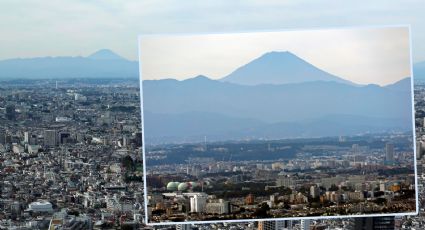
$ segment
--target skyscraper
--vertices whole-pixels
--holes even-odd
[[[58,145],[60,142],[60,144],[64,144],[69,142],[70,140],[71,134],[68,132],[60,132],[58,136],[59,137],[57,141],[58,141]]]
[[[10,104],[12,105],[7,105],[6,108],[6,119],[11,120],[16,120],[16,118],[15,105]]]
[[[302,219],[300,225],[300,229],[303,230],[310,230],[310,220],[308,219]]]
[[[205,195],[194,195],[194,196],[190,198],[190,202],[191,212],[203,212],[205,208],[206,204],[207,196]]]
[[[177,224],[176,226],[176,230],[191,230],[192,228],[193,227],[189,224]]]
[[[291,230],[293,225],[292,222],[292,220],[285,220],[283,221],[280,220],[276,221],[259,221],[258,224],[258,230]]]
[[[0,128],[0,144],[5,144],[6,142],[6,134],[5,130],[1,130]]]
[[[24,132],[24,141],[25,143],[29,143],[29,139],[30,135],[28,131],[26,132]]]
[[[392,216],[387,216],[383,217],[373,217],[357,218],[353,218],[352,223],[350,229],[353,230],[394,230],[395,228],[395,224],[394,217]]]
[[[419,160],[421,159],[423,154],[423,150],[424,142],[422,141],[417,141],[416,144],[416,159]]]
[[[310,187],[310,194],[312,198],[316,198],[320,196],[320,192],[319,187],[318,187],[315,185],[314,185]]]
[[[387,143],[385,149],[386,155],[386,159],[385,157],[386,162],[390,163],[390,164],[394,163],[394,145],[391,143]]]
[[[44,145],[48,147],[56,146],[57,142],[57,134],[56,130],[45,130],[44,133]]]
[[[359,145],[357,144],[353,144],[352,146],[352,150],[353,154],[358,154],[359,150]]]

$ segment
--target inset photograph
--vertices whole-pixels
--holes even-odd
[[[139,37],[140,77],[141,85],[145,203],[147,224],[160,225],[166,224],[228,222],[260,220],[399,215],[413,215],[417,213],[416,167],[410,41],[410,28],[406,26],[388,26],[384,27],[370,27],[216,34],[148,35]]]

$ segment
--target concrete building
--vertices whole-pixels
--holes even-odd
[[[193,227],[189,224],[177,224],[176,226],[176,230],[191,230],[192,228]]]
[[[387,143],[385,149],[386,155],[385,160],[389,163],[394,163],[394,145],[391,143]]]
[[[300,229],[303,230],[310,230],[310,222],[312,222],[308,219],[302,219],[300,222]]]
[[[230,203],[227,201],[222,200],[224,199],[219,199],[219,201],[218,202],[214,202],[208,203],[206,205],[205,211],[206,213],[215,214],[226,214],[230,212]]]
[[[24,132],[24,143],[29,143],[30,135],[28,131],[26,132]]]
[[[56,146],[57,142],[57,134],[56,130],[45,130],[44,133],[44,145],[48,147],[51,147]]]
[[[319,197],[320,193],[319,187],[318,187],[315,185],[314,185],[310,187],[310,194],[312,198],[315,198]]]
[[[294,185],[294,183],[293,179],[287,176],[281,176],[276,179],[276,186],[283,187],[281,186],[286,187],[290,187]]]
[[[395,225],[394,216],[387,216],[385,217],[375,217],[357,218],[353,218],[350,228],[350,229],[355,230],[393,230],[395,229]]]
[[[52,204],[50,202],[46,201],[37,201],[29,204],[29,206],[28,210],[34,212],[45,212],[52,213],[53,211]]]
[[[15,105],[11,104],[9,105],[7,105],[6,108],[6,119],[11,120],[16,120],[16,116]]]
[[[245,204],[247,205],[251,205],[255,203],[255,198],[253,194],[248,194],[245,198]]]
[[[207,196],[203,195],[196,195],[190,198],[190,208],[191,212],[204,212],[206,204],[207,198]]]
[[[293,229],[293,225],[292,220],[285,220],[283,221],[280,220],[276,221],[259,221],[258,224],[258,230],[289,230]]]

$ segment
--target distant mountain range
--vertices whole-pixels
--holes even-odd
[[[425,79],[425,61],[417,63],[416,62],[413,66],[414,79],[424,81]]]
[[[229,75],[219,80],[212,80],[205,76],[199,76],[181,81],[172,79],[158,80],[147,80],[143,81],[144,102],[145,136],[147,143],[185,142],[202,141],[205,135],[210,140],[230,140],[268,138],[274,139],[285,138],[331,136],[394,131],[412,130],[411,77],[383,87],[376,85],[358,85],[323,71],[294,55],[288,52],[270,52],[238,68]]]
[[[397,91],[410,91],[412,86],[411,79],[410,77],[406,78],[405,78],[395,83],[385,86],[385,88]]]
[[[68,79],[72,78],[109,79],[127,79],[129,78],[138,79],[139,75],[138,68],[138,62],[134,61],[130,61],[121,57],[110,50],[104,49],[98,51],[93,54],[86,57],[50,57],[28,58],[9,59],[0,61],[0,80],[21,79]]]
[[[147,143],[182,142],[202,141],[205,135],[210,140],[221,140],[255,138],[269,138],[312,137],[342,135],[350,135],[371,132],[412,130],[410,78],[406,78],[393,84],[382,87],[375,85],[358,85],[319,69],[306,61],[289,52],[270,52],[238,68],[228,75],[218,80],[212,80],[204,75],[181,81],[171,79],[159,80],[147,80],[143,82],[145,136]],[[70,79],[74,78],[95,79],[118,79],[127,78],[138,79],[138,62],[127,60],[109,50],[101,50],[86,57],[54,57],[0,60],[0,80],[17,79]],[[414,70],[416,77],[425,76],[425,62],[415,64]]]
[[[205,135],[210,140],[219,140],[257,138],[270,138],[275,139],[282,138],[348,135],[371,132],[398,131],[412,130],[411,103],[410,86],[406,84],[409,78],[387,87],[380,87],[375,85],[361,86],[354,86],[342,83],[321,81],[276,85],[263,85],[249,86],[211,80],[202,76],[183,81],[169,80],[147,81],[143,82],[144,102],[145,136],[147,143],[181,142],[201,141]]]
[[[62,57],[50,57],[20,58],[0,60],[0,80],[19,79],[45,79],[54,78],[58,79],[81,78],[139,78],[138,61],[130,61],[120,56],[108,49],[102,49],[86,57],[77,56],[77,57],[66,56]],[[222,78],[221,81],[230,82],[237,82],[240,84],[255,85],[258,78],[256,76],[262,73],[266,69],[277,63],[268,73],[267,78],[263,78],[261,83],[281,84],[303,82],[300,80],[307,76],[313,77],[317,80],[342,82],[347,84],[347,81],[317,68],[289,52],[271,52],[265,54],[261,57],[254,60],[250,63],[240,67],[228,75]],[[413,65],[415,79],[425,79],[425,62],[420,62]],[[276,73],[283,72],[288,75],[282,77]],[[294,67],[301,66],[306,69],[298,68]],[[241,80],[242,75],[247,76]],[[258,70],[252,72],[251,69]]]
[[[379,118],[359,116],[353,116],[340,114],[336,115],[330,115],[319,119],[294,122],[289,122],[267,123],[252,119],[230,117],[217,113],[204,113],[198,112],[190,113],[186,113],[175,115],[157,114],[146,111],[144,115],[145,121],[145,136],[147,144],[202,142],[206,136],[210,141],[261,139],[302,138],[323,137],[345,135],[353,135],[371,133],[380,133],[394,131],[405,131],[411,129],[411,124],[407,124],[407,120],[401,119]]]

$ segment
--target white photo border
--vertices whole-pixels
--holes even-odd
[[[413,69],[412,46],[412,32],[410,24],[397,24],[393,25],[354,26],[332,27],[319,27],[296,29],[259,30],[245,31],[221,32],[187,33],[175,33],[171,34],[167,33],[159,34],[146,34],[138,36],[138,55],[139,71],[140,97],[142,144],[143,174],[144,196],[145,224],[149,226],[174,225],[183,224],[201,224],[224,223],[240,223],[245,222],[268,221],[299,220],[337,219],[346,218],[382,217],[395,216],[418,215],[419,211],[418,177],[417,170],[415,118],[414,95],[414,76]],[[364,29],[372,29],[395,28],[398,27],[405,27],[408,29],[409,39],[409,44],[410,60],[409,58],[411,87],[412,119],[413,146],[415,192],[415,212],[395,213],[348,215],[319,216],[297,217],[270,218],[250,219],[219,220],[205,221],[194,221],[172,222],[149,222],[148,209],[148,196],[147,191],[146,168],[145,145],[144,125],[143,90],[141,51],[141,42],[144,37],[182,36],[193,35],[208,35],[253,33],[258,32],[280,32],[301,31],[330,30]]]

